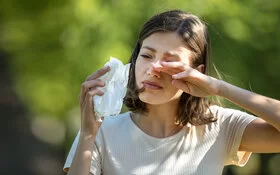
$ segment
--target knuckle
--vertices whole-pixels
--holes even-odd
[[[96,95],[97,91],[97,89],[93,89],[95,90],[91,90],[87,92],[88,98],[90,98]]]
[[[87,88],[87,83],[85,82],[81,84],[81,89],[84,90]]]
[[[90,97],[94,96],[96,92],[94,91],[96,90],[92,90],[88,92],[88,93]]]

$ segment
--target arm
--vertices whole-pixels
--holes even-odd
[[[222,97],[226,98],[244,109],[249,111],[257,116],[261,117],[261,118],[269,123],[273,126],[280,132],[280,101],[263,96],[237,87],[223,81],[219,81],[220,83],[220,90],[218,95],[222,96]]]
[[[94,145],[95,136],[93,135],[89,135],[81,133],[76,151],[72,162],[71,167],[69,170],[68,175],[72,175],[83,174],[88,175],[89,173],[90,166],[92,154],[92,152]]]
[[[259,117],[249,124],[245,130],[241,141],[240,150],[260,153],[280,152],[280,101],[257,94],[240,88],[232,85],[223,81],[216,80],[219,85],[219,90],[217,94],[218,95],[227,99],[231,101],[246,110],[249,111]]]
[[[223,97],[231,101],[237,105],[249,111],[259,117],[248,125],[243,134],[241,144],[239,149],[243,151],[257,152],[259,153],[280,152],[280,101],[257,94],[243,89],[230,84],[221,80],[218,80],[202,73],[204,65],[200,65],[195,69],[182,62],[163,62],[160,70],[172,76],[172,84],[179,89],[194,96],[200,97],[213,96],[215,95]]]
[[[89,175],[90,167],[94,146],[95,139],[99,129],[102,123],[96,121],[94,112],[92,99],[94,95],[103,95],[103,92],[96,88],[105,86],[104,82],[98,79],[100,77],[109,71],[110,69],[108,66],[97,71],[89,76],[86,81],[82,84],[81,91],[79,96],[81,113],[81,128],[80,135],[78,143],[70,169],[68,175]]]

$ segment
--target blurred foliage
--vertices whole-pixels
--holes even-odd
[[[37,117],[51,118],[64,122],[69,129],[69,118],[78,122],[78,96],[81,84],[89,74],[102,67],[111,55],[126,63],[129,59],[131,53],[142,25],[152,15],[165,10],[174,9],[181,9],[198,15],[208,24],[212,45],[212,60],[215,65],[225,80],[237,85],[268,96],[280,99],[278,89],[280,85],[279,77],[280,53],[280,1],[276,0],[174,0],[144,0],[140,1],[122,0],[45,0],[41,1],[29,0],[24,1],[18,0],[1,0],[0,5],[0,47],[10,55],[9,62],[9,69],[13,79],[14,87],[23,104],[27,107],[33,116],[32,120]],[[72,140],[66,142],[68,148]],[[63,142],[56,142],[63,146]],[[216,72],[212,70],[214,77]]]

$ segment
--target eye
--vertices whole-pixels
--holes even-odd
[[[152,56],[151,56],[147,54],[141,54],[140,56],[144,58],[151,59],[152,59]]]

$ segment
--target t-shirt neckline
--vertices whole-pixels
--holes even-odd
[[[177,140],[182,137],[185,133],[186,129],[187,126],[185,126],[176,133],[170,136],[162,138],[154,137],[148,134],[138,127],[134,122],[131,117],[131,112],[128,113],[128,114],[130,125],[131,125],[133,130],[135,130],[135,132],[136,132],[141,136],[146,138],[150,140],[161,142],[163,142],[164,140],[164,142],[168,141]]]

